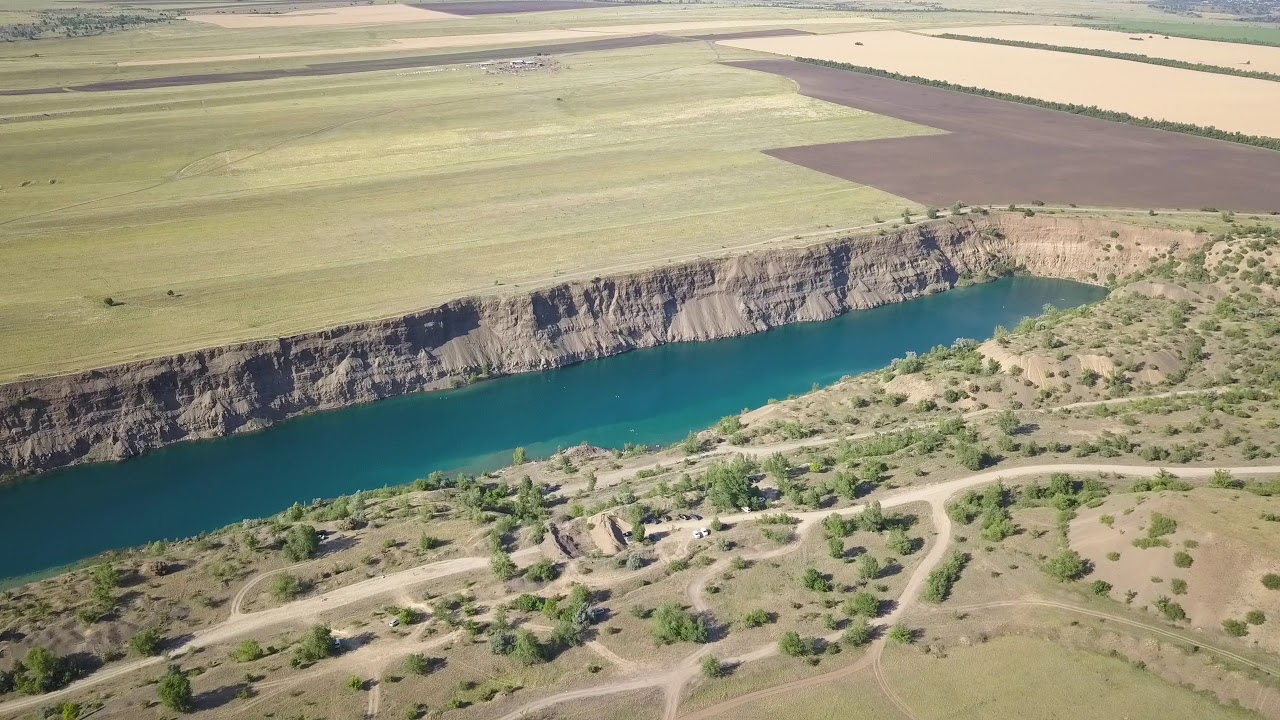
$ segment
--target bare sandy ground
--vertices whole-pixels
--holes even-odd
[[[278,14],[216,14],[188,15],[186,19],[232,29],[251,28],[271,28],[429,22],[448,20],[460,20],[461,16],[398,4],[353,6],[296,11]]]
[[[939,29],[923,31],[928,34],[949,33],[977,37],[992,38],[1139,54],[1151,57],[1280,74],[1280,47],[1271,47],[1144,34],[1126,33],[1068,26],[1020,25],[1006,25]]]
[[[1136,115],[1216,127],[1251,134],[1280,138],[1280,83],[1064,53],[942,39],[901,31],[867,32],[730,40],[718,44],[788,56],[815,58],[848,63],[1059,102],[1092,105]]]
[[[140,60],[119,62],[119,66],[149,66],[342,55],[370,53],[517,45],[566,40],[579,40],[603,36],[686,32],[725,28],[778,27],[838,24],[847,25],[884,22],[876,19],[852,18],[816,18],[788,20],[736,20],[659,23],[585,27],[579,28],[396,39],[384,44],[352,47],[293,51]],[[279,20],[288,16],[211,15],[189,17],[195,20],[210,18],[209,22],[246,18],[252,20],[270,19]],[[376,7],[401,7],[408,11],[441,16],[433,19],[458,19],[454,16],[397,5]],[[274,27],[278,25],[223,25],[223,27]],[[373,8],[342,8],[352,10]],[[382,22],[410,22],[403,20]]]

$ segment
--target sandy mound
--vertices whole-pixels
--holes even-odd
[[[765,424],[774,419],[785,419],[785,412],[780,405],[766,405],[745,413],[741,415],[740,419],[744,427],[749,427],[759,424]]]
[[[623,536],[624,532],[629,531],[629,525],[615,517],[612,513],[606,512],[592,518],[591,523],[590,538],[602,554],[609,556],[615,555],[622,551],[626,546]]]
[[[216,25],[225,28],[265,28],[409,23],[464,19],[459,16],[398,4],[385,5],[353,6],[297,11],[279,14],[211,14],[186,16],[188,20]]]
[[[1133,377],[1139,382],[1144,382],[1154,385],[1164,382],[1168,375],[1178,373],[1183,367],[1183,362],[1172,350],[1162,350],[1157,352],[1145,354],[1138,359],[1138,370]]]
[[[1056,361],[1046,357],[1031,353],[1023,354],[1017,354],[1002,346],[996,340],[990,340],[980,345],[978,349],[985,359],[993,359],[999,362],[1004,371],[1008,372],[1015,366],[1023,370],[1022,376],[1036,385],[1042,385],[1049,377],[1048,372],[1057,372],[1060,368]]]
[[[935,397],[936,391],[934,385],[918,374],[896,376],[884,386],[888,393],[904,395],[908,396],[908,402],[913,404],[925,399]]]

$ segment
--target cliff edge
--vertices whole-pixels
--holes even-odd
[[[757,251],[750,254],[690,262],[625,275],[565,283],[516,296],[464,298],[397,318],[360,323],[276,339],[252,341],[59,376],[0,385],[0,476],[10,476],[91,461],[122,460],[172,443],[256,430],[300,414],[449,386],[460,378],[486,371],[498,375],[541,370],[660,344],[738,336],[789,323],[829,319],[846,311],[873,307],[948,289],[966,278],[999,268],[1020,268],[1033,275],[1101,283],[1109,273],[1121,275],[1145,268],[1158,255],[1197,244],[1192,233],[1085,219],[999,213],[961,216],[902,228],[883,234],[844,238],[802,248]],[[1118,229],[1124,239],[1123,248],[1109,234]]]

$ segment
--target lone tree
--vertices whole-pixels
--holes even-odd
[[[162,676],[157,685],[157,691],[162,702],[167,708],[184,713],[192,711],[194,707],[191,683],[186,673],[177,665],[170,665],[164,676]]]
[[[304,524],[292,526],[286,536],[284,547],[284,555],[293,562],[300,562],[311,558],[318,551],[320,542],[318,534],[313,526]]]

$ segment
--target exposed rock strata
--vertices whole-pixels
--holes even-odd
[[[1086,220],[1000,214],[910,226],[889,234],[847,238],[804,248],[770,250],[732,257],[697,261],[615,277],[571,282],[518,296],[466,298],[394,319],[355,324],[290,337],[241,343],[67,375],[0,385],[0,475],[44,470],[88,461],[119,460],[179,441],[256,430],[307,411],[336,408],[446,386],[455,378],[487,368],[496,374],[536,371],[666,343],[745,335],[788,323],[828,319],[847,311],[896,302],[952,287],[964,277],[1001,265],[1019,266],[1034,275],[1090,281],[1147,267],[1149,258],[1178,244],[1194,244],[1192,234]],[[1118,228],[1125,240],[1118,251],[1108,233]]]

